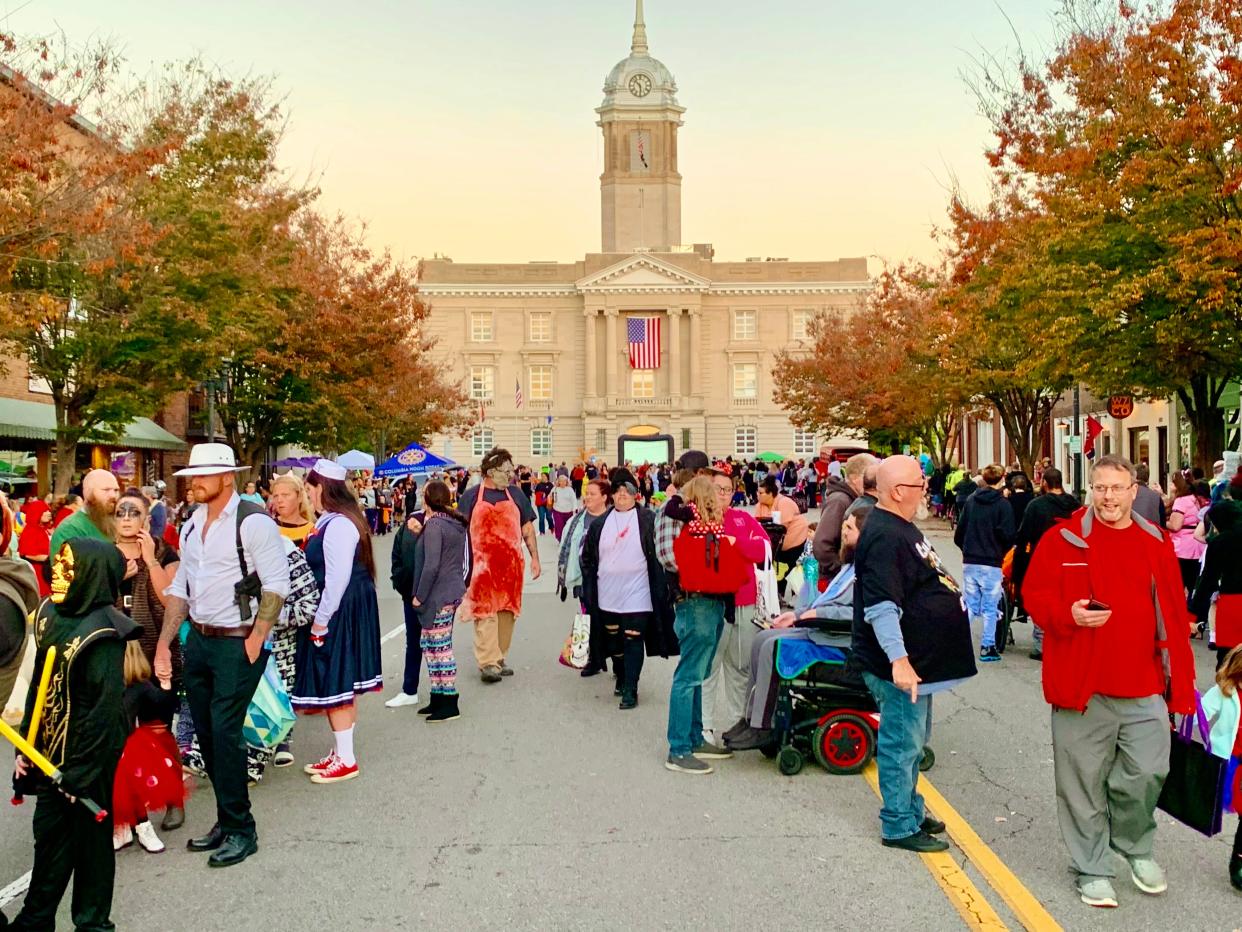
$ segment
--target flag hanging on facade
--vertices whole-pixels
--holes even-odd
[[[478,402],[478,420],[480,424],[485,423],[485,407],[484,402],[481,398]]]
[[[1093,417],[1088,416],[1086,420],[1086,435],[1084,440],[1083,451],[1085,457],[1089,460],[1093,460],[1096,454],[1095,443],[1096,438],[1102,433],[1104,429],[1102,424]]]
[[[628,317],[626,321],[629,361],[632,369],[656,369],[660,368],[661,344],[661,320],[655,317],[645,318]]]
[[[546,422],[549,427],[552,425],[553,421],[553,416],[551,415],[547,415],[546,420]]]
[[[520,380],[515,380],[515,408],[522,409],[524,401],[522,390],[520,384]]]

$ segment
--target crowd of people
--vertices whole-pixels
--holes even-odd
[[[864,454],[770,467],[685,451],[674,464],[635,467],[588,463],[528,469],[499,447],[488,452],[477,471],[455,469],[424,482],[375,480],[323,458],[302,478],[290,472],[236,491],[237,463],[229,446],[211,443],[192,448],[182,505],[165,502],[163,485],[122,489],[113,473],[95,469],[60,503],[34,498],[0,512],[0,696],[12,690],[33,613],[36,671],[75,669],[74,678],[53,675],[47,703],[29,689],[21,728],[62,774],[60,786],[39,778],[32,756],[18,754],[14,785],[37,797],[33,881],[15,928],[44,928],[74,875],[74,922],[107,928],[116,853],[133,844],[153,853],[185,822],[186,771],[210,779],[217,804],[214,825],[185,844],[215,868],[238,864],[258,850],[249,793],[268,768],[295,764],[292,731],[270,746],[245,740],[245,721],[260,681],[271,675],[300,715],[324,714],[331,736],[325,754],[302,768],[315,785],[353,780],[361,773],[355,742],[358,697],[383,689],[374,536],[395,530],[389,580],[402,601],[406,636],[404,676],[387,707],[417,707],[424,674],[430,698],[417,711],[429,725],[461,718],[454,626],[470,623],[479,680],[490,687],[516,675],[508,659],[523,606],[524,579],[540,577],[539,534],[557,537],[556,591],[589,621],[589,649],[581,677],[612,673],[619,711],[636,709],[647,658],[677,658],[667,703],[667,770],[704,776],[733,754],[771,746],[779,645],[817,644],[827,628],[850,633],[850,667],[879,708],[880,837],[885,846],[921,852],[946,851],[945,825],[928,815],[917,787],[938,694],[965,685],[982,663],[997,663],[997,607],[1006,583],[1033,625],[1052,724],[1058,815],[1083,902],[1115,907],[1116,851],[1140,890],[1159,895],[1168,883],[1153,855],[1156,799],[1169,768],[1169,715],[1195,713],[1193,636],[1208,638],[1217,653],[1218,687],[1203,697],[1217,752],[1232,759],[1227,807],[1242,814],[1242,476],[1174,474],[1167,494],[1151,486],[1145,468],[1108,455],[1092,462],[1086,506],[1065,490],[1059,470],[1042,463],[1034,490],[1023,472],[992,465],[954,482],[951,509],[943,505],[954,472],[908,456]],[[960,583],[946,568],[924,529],[933,514],[951,515],[964,569]],[[1242,891],[1242,820],[1228,867],[1232,884]],[[110,810],[112,818],[97,823],[83,800]],[[318,740],[303,721],[297,744]]]

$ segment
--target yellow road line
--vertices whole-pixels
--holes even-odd
[[[1061,932],[1061,926],[941,794],[925,777],[920,777],[919,789],[928,807],[936,817],[945,823],[950,836],[984,878],[999,894],[1028,932]]]
[[[948,852],[920,855],[924,865],[961,916],[969,929],[990,932],[1006,932],[1007,927],[977,887]],[[873,761],[862,773],[877,796],[880,795],[877,768]],[[926,786],[926,780],[920,779],[921,788]]]

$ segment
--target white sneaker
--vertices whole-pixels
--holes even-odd
[[[134,840],[133,831],[129,826],[120,826],[114,830],[114,837],[113,839],[114,851],[118,851],[132,844]]]
[[[414,705],[418,705],[419,699],[417,694],[412,695],[401,692],[384,703],[387,708],[397,708]]]
[[[139,844],[147,853],[162,853],[165,849],[165,845],[158,837],[152,824],[147,821],[136,826],[135,832]]]
[[[1099,908],[1115,908],[1118,904],[1115,891],[1110,881],[1106,878],[1078,878],[1077,886],[1081,901],[1086,905]]]
[[[1150,895],[1156,895],[1163,894],[1167,889],[1167,882],[1164,872],[1154,860],[1136,858],[1128,859],[1131,870],[1132,881],[1139,890]]]

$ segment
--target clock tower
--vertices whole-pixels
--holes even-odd
[[[596,110],[604,138],[604,166],[601,182],[602,252],[623,253],[639,250],[664,251],[681,243],[681,181],[677,161],[677,133],[685,110],[676,100],[677,85],[671,71],[649,54],[642,0],[637,0],[631,54],[615,66],[605,80],[603,104]]]

